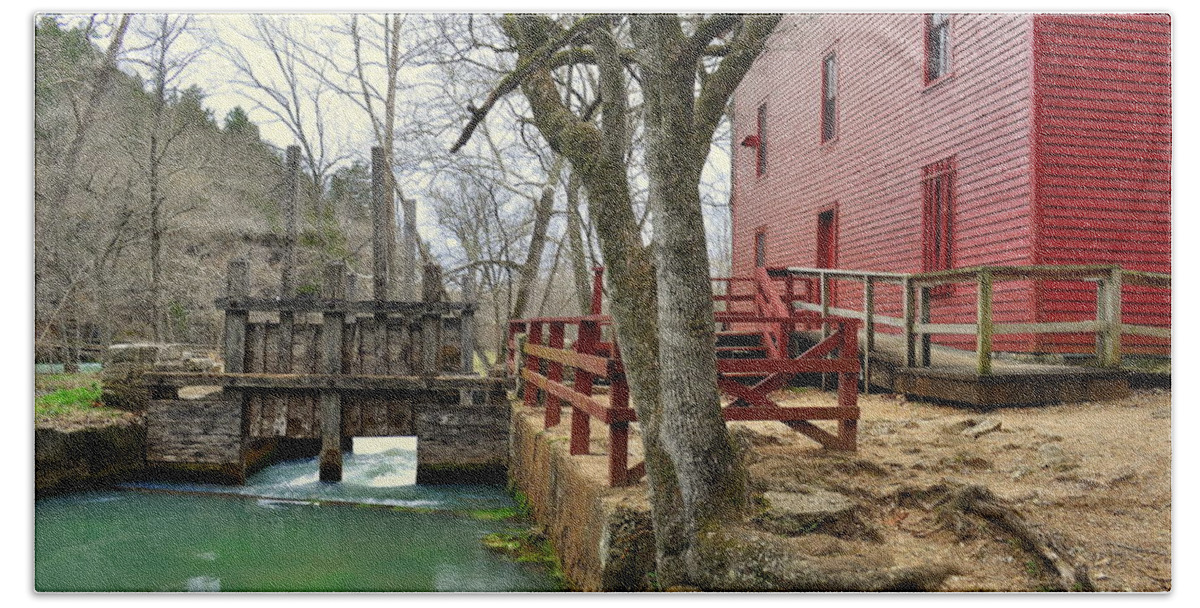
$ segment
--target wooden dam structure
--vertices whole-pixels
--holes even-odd
[[[151,400],[147,415],[147,461],[152,465],[214,472],[241,482],[256,452],[278,439],[320,441],[320,480],[341,481],[343,455],[353,437],[417,436],[417,479],[419,483],[504,480],[508,458],[509,409],[505,395],[506,379],[473,374],[473,284],[469,274],[463,281],[463,302],[445,301],[440,267],[424,265],[420,301],[390,300],[388,220],[392,197],[379,172],[382,156],[376,148],[374,268],[373,297],[359,300],[356,278],[342,262],[327,263],[319,295],[297,295],[294,288],[295,207],[284,203],[289,226],[279,295],[251,296],[249,262],[245,256],[230,261],[226,295],[215,303],[224,312],[223,373],[149,373],[144,376]],[[220,387],[200,399],[180,399],[181,387]],[[294,168],[298,151],[289,150],[289,164]]]

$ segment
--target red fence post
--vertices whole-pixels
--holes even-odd
[[[559,397],[547,392],[544,410],[544,429],[556,426],[560,423],[561,413],[561,401]],[[564,343],[565,324],[561,322],[554,322],[550,324],[549,342],[548,347],[555,349],[561,349]],[[563,363],[551,360],[548,364],[547,378],[550,382],[561,383],[563,376]]]
[[[590,417],[582,408],[572,407],[571,423],[570,454],[577,455],[589,453],[590,435]],[[600,325],[595,321],[581,321],[579,328],[579,332],[575,347],[576,352],[583,354],[595,354],[596,347],[600,340]],[[594,382],[593,374],[582,369],[575,368],[574,389],[576,393],[591,396]]]
[[[858,363],[858,346],[857,342],[858,320],[842,320],[839,333],[843,337],[839,355],[842,360]],[[852,408],[857,406],[857,373],[843,371],[838,374],[838,407]],[[842,449],[854,451],[856,446],[857,419],[843,419],[838,421],[838,433]]]
[[[542,341],[542,322],[535,320],[529,321],[527,345],[541,345]],[[524,405],[531,407],[536,407],[538,396],[540,389],[531,382],[526,382],[525,386]],[[533,373],[540,373],[540,359],[532,354],[525,353],[525,361],[523,369]]]

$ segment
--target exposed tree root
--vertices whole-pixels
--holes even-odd
[[[783,537],[743,527],[706,532],[698,546],[698,553],[692,565],[693,578],[706,590],[719,591],[935,591],[949,576],[957,573],[953,567],[939,564],[917,567],[897,567],[886,562],[876,552],[855,553],[848,551],[846,544],[823,535],[795,538]]]
[[[1061,589],[1076,591],[1095,591],[1094,585],[1089,577],[1086,565],[1076,565],[1070,560],[1068,552],[1061,542],[1048,534],[1031,526],[1013,509],[1005,505],[986,487],[973,485],[953,489],[941,487],[947,493],[934,505],[940,517],[952,517],[952,512],[974,515],[987,521],[1019,541],[1023,549],[1031,554],[1056,575]]]

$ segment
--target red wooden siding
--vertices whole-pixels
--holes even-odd
[[[1165,15],[1041,15],[1034,18],[1035,186],[1038,208],[1036,259],[1049,264],[1118,263],[1127,268],[1170,273],[1171,54],[1170,49],[1170,17]],[[1091,318],[1095,310],[1095,289],[1093,285],[1060,283],[1044,285],[1039,316],[1043,321]],[[1170,326],[1170,295],[1158,291],[1126,287],[1123,314],[1124,322]],[[1084,351],[1092,344],[1089,336],[1055,336],[1042,343],[1043,350]],[[1126,338],[1127,350],[1151,350],[1152,341]]]
[[[756,176],[754,148],[735,146],[733,168],[733,261],[735,274],[748,274],[754,265],[754,229],[768,225],[767,265],[816,265],[817,214],[837,204],[837,259],[840,268],[909,272],[922,270],[922,167],[953,156],[957,163],[953,249],[955,266],[1032,263],[1033,234],[1030,220],[1032,16],[1011,14],[952,15],[950,73],[925,86],[925,16],[918,14],[787,15],[734,97],[734,141],[756,132],[757,109],[765,100],[771,132],[767,174]],[[838,57],[837,138],[821,144],[821,61],[832,52]],[[1001,321],[1033,321],[1032,285],[1005,282],[996,289],[994,310]],[[957,320],[974,311],[974,290],[962,288],[937,296],[942,311],[934,320]],[[839,306],[860,306],[862,292],[846,282],[837,289]],[[897,299],[880,292],[879,305],[883,314],[898,314]],[[1028,348],[1029,341],[997,340],[997,348]]]

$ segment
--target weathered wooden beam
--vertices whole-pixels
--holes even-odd
[[[1170,339],[1172,336],[1171,327],[1157,327],[1128,324],[1122,324],[1122,332],[1126,334],[1133,335]]]
[[[577,407],[582,408],[588,415],[597,419],[604,423],[636,421],[636,412],[631,408],[608,407],[591,397],[577,393],[572,388],[562,384],[550,381],[547,377],[528,369],[523,369],[522,374],[525,380],[530,384],[540,389],[553,394]],[[527,390],[531,389],[527,384]]]
[[[1123,276],[1119,267],[1111,270],[1108,276],[1099,281],[1097,287],[1097,322],[1099,326],[1097,337],[1097,359],[1103,367],[1119,367],[1121,362],[1121,341],[1122,317],[1121,297]]]
[[[284,220],[284,241],[281,272],[281,297],[288,298],[295,295],[296,248],[298,237],[297,204],[297,195],[299,179],[300,147],[296,145],[289,145],[286,150],[284,185],[280,200],[281,214]]]
[[[319,479],[324,482],[339,482],[342,478],[342,410],[340,393],[334,389],[322,389],[320,395],[321,449],[319,467]],[[341,375],[342,369],[344,314],[339,312],[328,312],[323,315],[322,340],[322,372],[332,376]],[[333,262],[326,267],[322,297],[333,300],[345,299],[346,294],[345,277],[347,268],[343,262]]]
[[[422,302],[390,301],[331,301],[314,297],[278,298],[223,297],[213,301],[218,310],[239,310],[259,312],[270,312],[285,311],[322,313],[328,311],[336,311],[361,314],[400,314],[415,315],[428,312],[446,315],[470,311],[477,311],[477,305],[473,303],[447,302],[426,303]]]
[[[863,353],[863,368],[862,373],[864,394],[869,394],[872,366],[872,354],[875,342],[875,323],[874,286],[876,281],[869,275],[863,275],[863,300],[864,306],[863,317],[865,333],[865,349]]]
[[[559,363],[603,377],[607,377],[612,370],[610,366],[611,361],[609,358],[585,354],[569,350],[552,348],[548,346],[527,343],[524,347],[524,352],[545,360]]]
[[[229,309],[225,313],[224,338],[224,351],[225,371],[232,373],[239,373],[245,371],[245,353],[246,325],[248,321],[248,310]],[[237,298],[246,296],[249,291],[249,261],[245,256],[232,259],[228,264],[227,293],[230,298]]]
[[[383,148],[376,146],[371,148],[372,168],[372,181],[373,235],[372,244],[373,266],[373,298],[378,301],[389,300],[391,250],[389,221],[391,216],[390,191],[386,171],[390,171]]]
[[[916,302],[914,286],[909,279],[905,278],[902,283],[903,295],[902,303],[904,324],[903,329],[903,335],[905,344],[904,363],[906,367],[916,367],[916,335],[915,331],[916,319]]]
[[[427,312],[421,318],[422,331],[421,362],[421,373],[430,376],[438,374],[441,366],[441,315]],[[422,290],[422,300],[426,305],[440,303],[443,289],[441,267],[435,264],[428,264],[423,267]]]
[[[474,374],[475,339],[474,334],[474,312],[464,309],[460,317],[460,370],[466,374]],[[475,291],[474,268],[467,268],[464,273],[462,292],[462,303],[469,303],[475,300]],[[465,406],[473,404],[473,391],[465,390],[460,393],[460,403]]]
[[[984,376],[991,374],[991,357],[993,328],[992,307],[993,288],[992,283],[992,275],[990,271],[981,271],[977,276],[977,315],[976,348],[976,370],[979,375]]]
[[[485,377],[474,375],[441,375],[433,377],[417,376],[336,375],[320,374],[274,374],[254,373],[216,374],[185,372],[152,372],[144,375],[144,380],[148,386],[223,386],[231,389],[296,390],[329,388],[344,391],[436,391],[466,389],[487,390],[512,388],[513,381],[507,378]]]

